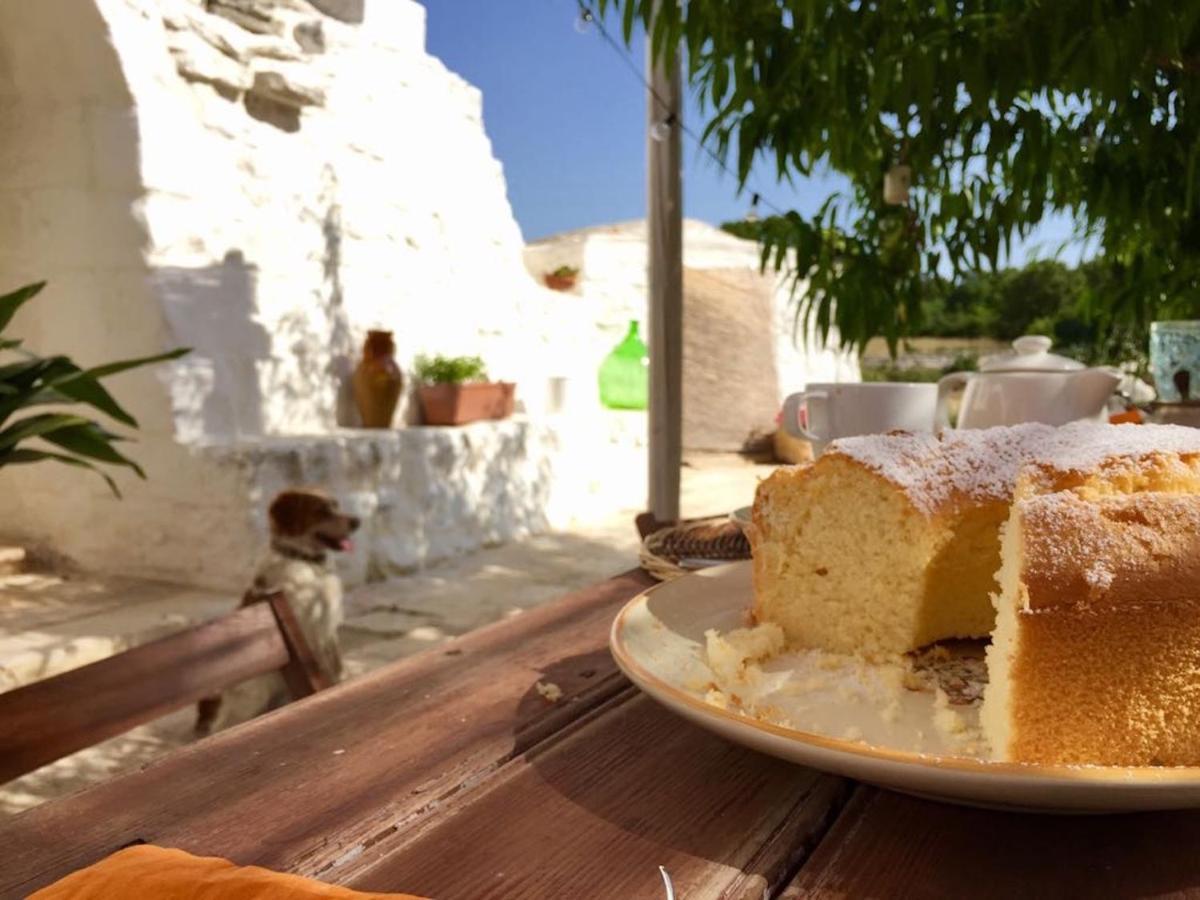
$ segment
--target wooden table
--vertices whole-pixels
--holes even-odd
[[[651,583],[643,572],[631,572],[384,669],[172,754],[144,770],[0,822],[0,898],[18,897],[137,839],[373,890],[414,892],[437,898],[663,898],[658,865],[668,868],[681,899],[781,897],[1058,897],[1139,896],[1200,892],[1200,812],[1108,817],[1058,817],[996,813],[920,801],[780,762],[725,742],[675,717],[634,690],[616,671],[606,648],[609,623],[621,604]],[[551,703],[535,689],[537,681],[558,684],[564,695]]]

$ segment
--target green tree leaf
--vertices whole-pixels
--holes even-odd
[[[1160,317],[1200,318],[1200,200],[1196,186],[1200,118],[1190,108],[1200,90],[1200,6],[1156,0],[1136,3],[1095,3],[1091,0],[1014,0],[1010,3],[838,3],[831,0],[687,0],[605,0],[601,5],[646,21],[657,8],[648,39],[656,52],[683,46],[688,80],[711,100],[702,132],[744,185],[757,160],[771,159],[781,182],[807,175],[817,163],[843,175],[851,190],[836,219],[806,216],[807,229],[767,226],[761,236],[774,265],[805,265],[797,284],[798,322],[828,329],[847,345],[860,346],[874,334],[895,340],[921,326],[923,296],[943,274],[958,283],[1001,265],[1013,247],[1048,215],[1068,216],[1099,251],[1109,289],[1096,299],[1114,326]],[[916,221],[906,232],[892,230],[881,187],[884,174],[899,163],[912,167],[913,183],[908,206]]]

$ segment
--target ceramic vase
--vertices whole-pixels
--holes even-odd
[[[363,355],[353,375],[353,394],[364,428],[390,428],[403,386],[403,375],[395,359],[395,347],[392,332],[372,330],[368,332],[363,349]]]

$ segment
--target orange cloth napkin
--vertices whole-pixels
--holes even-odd
[[[374,897],[389,900],[422,900],[409,894],[364,893],[254,866],[240,867],[224,859],[209,857],[197,857],[180,850],[147,845],[139,845],[124,849],[91,866],[73,873],[32,895],[29,900],[221,900],[369,900]]]

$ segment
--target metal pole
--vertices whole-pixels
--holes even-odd
[[[648,213],[647,217],[648,257],[649,435],[649,508],[657,522],[676,522],[680,516],[680,483],[682,460],[682,263],[681,82],[678,56],[666,67],[653,61],[650,40],[647,36],[648,106]]]

